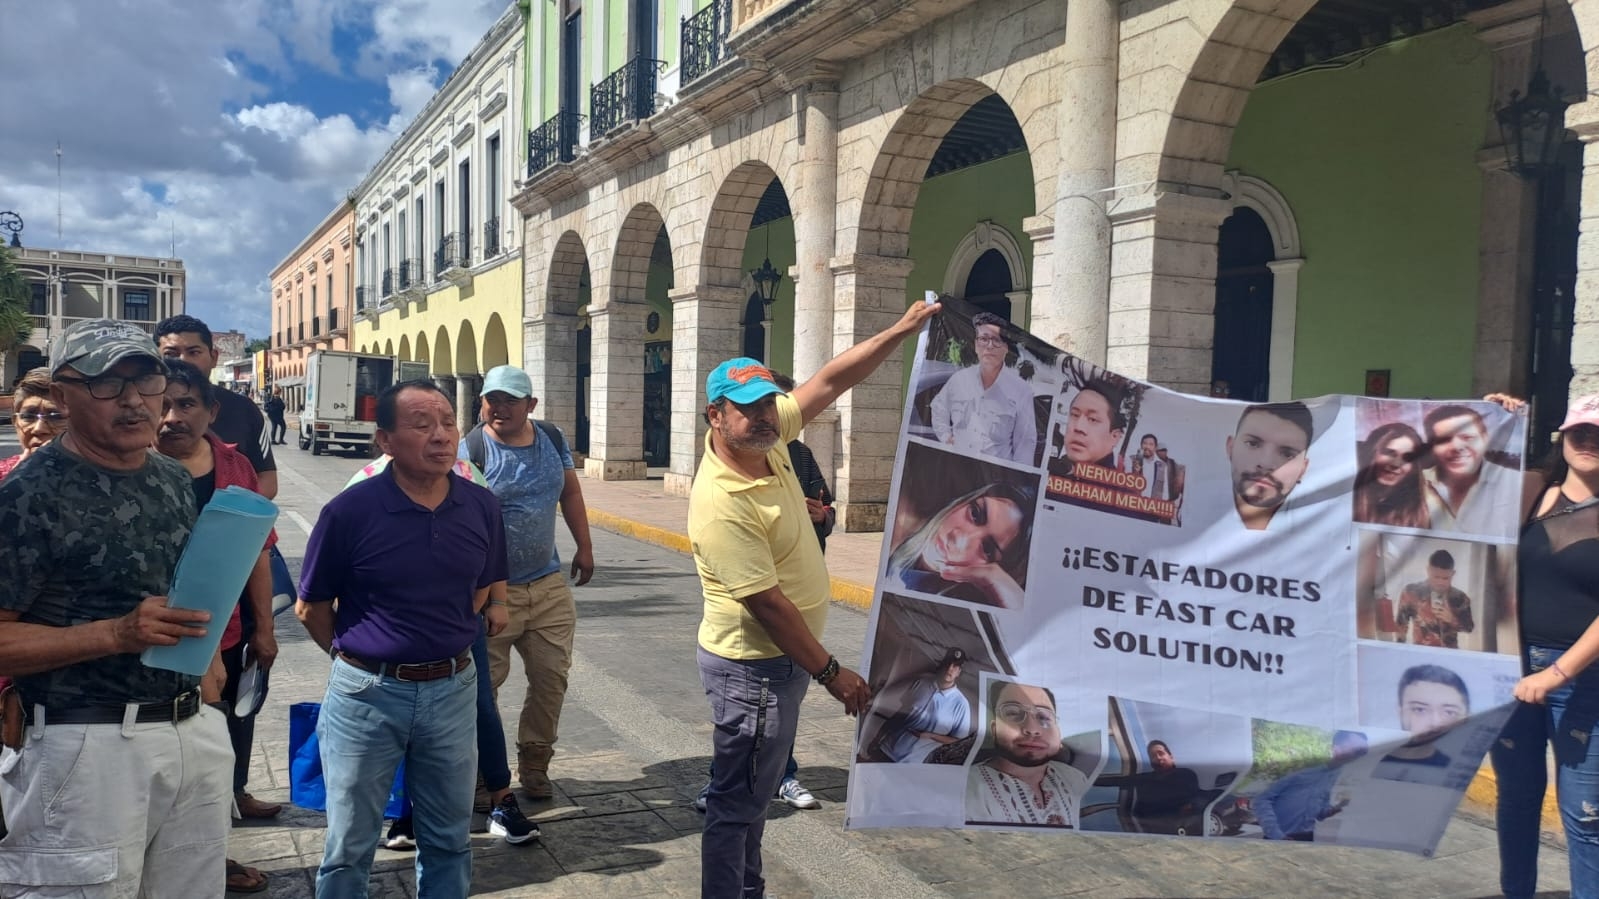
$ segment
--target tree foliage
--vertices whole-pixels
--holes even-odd
[[[31,294],[28,282],[15,265],[10,248],[0,245],[0,352],[7,352],[30,341],[32,329],[32,319],[29,313]]]
[[[248,342],[245,348],[246,353],[251,354],[270,349],[271,345],[270,339],[263,337],[252,339]]]

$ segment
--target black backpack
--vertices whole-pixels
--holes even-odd
[[[483,433],[483,424],[479,423],[468,432],[463,439],[467,446],[470,460],[486,478],[486,438]],[[557,425],[540,419],[532,422],[546,435],[557,450],[558,456],[563,457],[567,455],[567,447],[563,436]]]

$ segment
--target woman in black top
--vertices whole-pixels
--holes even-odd
[[[1507,897],[1532,897],[1536,891],[1540,812],[1547,787],[1547,752],[1552,745],[1556,761],[1558,805],[1567,837],[1572,899],[1599,898],[1599,739],[1589,738],[1599,721],[1599,637],[1599,395],[1574,402],[1545,469],[1528,473],[1523,500],[1524,524],[1518,555],[1519,600],[1525,675],[1514,689],[1519,703],[1491,752],[1499,790],[1497,822],[1501,863],[1501,889]],[[1497,394],[1486,397],[1514,409],[1522,404]]]

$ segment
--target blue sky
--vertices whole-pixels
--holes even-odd
[[[261,337],[269,332],[269,272],[359,181],[453,68],[510,4],[506,0],[64,0],[47,3],[0,3],[0,59],[7,59],[6,128],[0,130],[0,210],[15,210],[28,222],[22,239],[28,246],[166,256],[173,242],[189,273],[188,310],[217,330],[236,329]],[[57,241],[56,140],[62,143],[62,234]]]

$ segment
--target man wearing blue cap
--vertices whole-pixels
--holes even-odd
[[[795,735],[800,704],[811,677],[826,688],[853,716],[865,707],[871,691],[857,673],[842,667],[820,642],[831,592],[827,570],[786,445],[816,415],[881,365],[906,337],[918,331],[940,306],[917,302],[895,325],[838,355],[790,395],[781,391],[762,362],[742,357],[722,363],[706,378],[708,442],[691,490],[688,526],[695,562],[703,586],[704,612],[698,635],[698,665],[713,714],[713,771],[702,838],[702,898],[763,897],[761,845],[768,802],[778,787]]]
[[[537,404],[528,375],[519,367],[504,365],[489,370],[482,385],[481,424],[462,439],[458,456],[478,466],[502,506],[510,564],[507,599],[508,626],[488,638],[489,666],[496,691],[508,676],[511,649],[518,651],[528,681],[517,733],[517,773],[523,789],[535,800],[550,799],[554,793],[548,775],[568,680],[576,622],[575,604],[555,543],[555,518],[558,507],[577,547],[569,571],[579,587],[592,577],[594,566],[592,545],[582,492],[564,436],[553,424],[529,420]]]

